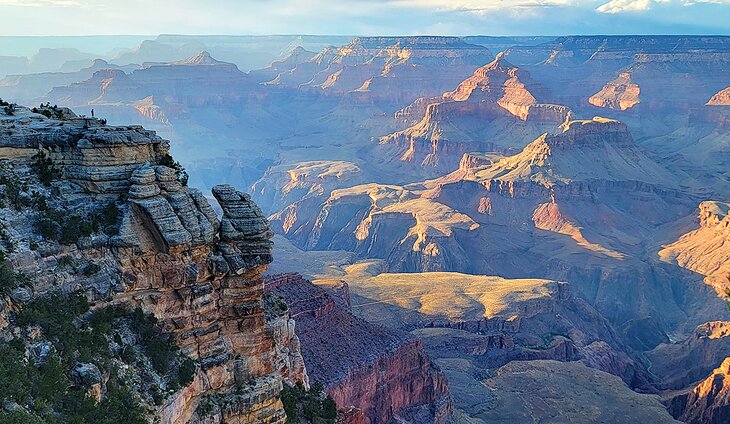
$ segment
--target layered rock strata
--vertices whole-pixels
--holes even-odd
[[[630,73],[621,73],[618,78],[608,83],[597,93],[589,98],[588,102],[594,106],[620,110],[626,110],[634,106],[640,102],[640,87],[632,82]]]
[[[712,106],[730,106],[730,86],[720,91],[713,96],[707,103],[707,105]]]
[[[154,314],[165,332],[174,334],[181,351],[196,361],[197,369],[193,382],[165,399],[155,410],[155,421],[163,423],[204,422],[283,423],[286,418],[279,396],[283,380],[307,382],[294,327],[285,310],[265,314],[262,275],[271,259],[272,233],[261,211],[246,195],[229,186],[216,186],[212,192],[224,213],[220,220],[201,192],[181,185],[174,169],[158,164],[167,155],[170,143],[139,127],[108,127],[95,120],[66,115],[67,119],[48,119],[21,107],[13,117],[3,120],[0,141],[0,161],[28,184],[47,196],[49,207],[63,207],[67,215],[88,213],[98,204],[121,199],[118,235],[93,234],[68,247],[38,237],[33,226],[34,212],[13,213],[9,208],[1,211],[12,232],[9,236],[16,248],[10,259],[18,268],[33,276],[35,295],[59,286],[66,291],[84,291],[96,305],[122,304]],[[33,154],[44,151],[60,175],[47,189],[33,178]],[[66,254],[78,261],[93,261],[101,271],[91,277],[56,269],[53,265]],[[27,248],[29,240],[40,245],[35,251]],[[204,399],[212,408],[198,408]]]
[[[726,358],[708,377],[695,386],[679,393],[674,393],[667,401],[670,412],[680,421],[690,424],[718,424],[728,422],[730,418],[730,358]]]
[[[665,261],[676,263],[681,266],[704,276],[706,282],[716,288],[719,292],[724,293],[724,288],[728,286],[730,273],[730,218],[728,214],[730,210],[730,204],[716,201],[706,201],[699,204],[698,218],[699,228],[687,232],[674,242],[664,246],[658,255]]]
[[[520,139],[526,135],[536,136],[544,131],[552,131],[570,116],[570,111],[567,107],[548,103],[549,92],[532,80],[527,72],[509,63],[501,52],[492,62],[477,69],[472,76],[461,82],[454,90],[437,97],[419,99],[406,108],[396,113],[396,119],[412,125],[406,129],[379,138],[378,154],[385,156],[384,161],[397,160],[441,171],[450,171],[454,169],[462,155],[470,151],[495,151],[506,152],[511,148],[521,148]]]
[[[291,317],[297,322],[297,333],[301,338],[303,355],[307,364],[310,380],[323,382],[327,393],[331,395],[340,407],[353,406],[362,411],[365,423],[410,422],[445,422],[452,410],[445,377],[430,361],[419,340],[405,333],[374,325],[353,316],[347,307],[349,301],[346,289],[340,286],[339,299],[296,274],[283,274],[266,279],[266,290],[283,297],[289,306]]]

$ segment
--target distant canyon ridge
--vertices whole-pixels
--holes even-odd
[[[20,105],[17,114],[0,108],[0,163],[21,164],[34,185],[30,156],[40,148],[60,169],[58,207],[76,207],[85,199],[121,195],[126,253],[93,244],[67,250],[71,256],[104,262],[104,273],[124,272],[126,288],[110,290],[110,298],[136,301],[173,331],[187,354],[205,365],[192,383],[156,408],[163,422],[278,422],[283,419],[280,388],[319,381],[338,406],[340,423],[645,422],[725,423],[730,417],[730,313],[727,308],[730,275],[730,36],[635,36],[491,37],[337,37],[315,36],[227,37],[161,36],[113,53],[92,54],[70,49],[45,49],[30,57],[0,57],[0,99]],[[58,261],[59,248],[31,250],[27,234],[2,224],[19,247],[11,262],[29,270],[30,258]],[[257,395],[241,400],[235,381],[249,377]],[[183,264],[189,272],[169,288],[167,277]],[[197,406],[214,392],[220,395],[208,411]],[[243,334],[231,329],[239,321],[253,324]],[[181,300],[188,306],[178,316],[170,311]],[[8,224],[24,219],[7,209]],[[188,188],[176,184],[182,166]]]

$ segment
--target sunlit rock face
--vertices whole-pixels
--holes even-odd
[[[260,179],[251,188],[257,198],[257,203],[265,210],[272,212],[277,211],[289,204],[306,198],[326,196],[334,189],[351,185],[363,181],[364,177],[363,173],[359,166],[351,162],[341,161],[309,161],[286,165],[271,166]]]
[[[643,318],[659,314],[671,322],[679,322],[679,312],[689,306],[660,295],[666,283],[682,291],[704,290],[700,287],[684,285],[678,269],[644,260],[646,254],[639,240],[657,236],[657,228],[685,218],[692,213],[699,195],[686,194],[701,189],[688,178],[680,178],[653,160],[632,138],[625,124],[611,119],[573,120],[562,126],[559,133],[541,135],[516,155],[468,158],[462,168],[445,177],[407,186],[368,184],[333,190],[326,199],[308,198],[292,204],[271,216],[273,227],[303,249],[354,251],[358,257],[383,259],[389,272],[451,271],[512,277],[545,277],[575,282],[574,291],[586,297],[640,348],[649,349],[668,339],[661,328],[644,325]],[[637,301],[643,298],[655,299],[657,303]],[[633,338],[640,333],[644,341]]]
[[[676,418],[686,423],[697,424],[703,423],[717,424],[726,422],[730,417],[730,397],[728,393],[730,382],[730,358],[726,358],[709,376],[694,387],[676,395],[667,401],[670,410]]]
[[[424,352],[420,341],[407,333],[374,325],[353,316],[350,310],[350,298],[347,286],[336,282],[334,291],[328,291],[303,279],[299,274],[283,274],[266,279],[266,290],[282,297],[289,304],[291,317],[296,323],[297,333],[301,340],[302,354],[307,365],[310,380],[323,382],[327,393],[332,396],[340,408],[355,406],[363,414],[343,414],[356,422],[373,423],[399,422],[416,423],[424,422],[443,423],[448,419],[452,407],[445,377]]]
[[[730,321],[711,321],[698,325],[687,339],[679,343],[663,343],[647,354],[647,358],[652,364],[651,370],[656,378],[655,384],[661,389],[670,390],[679,390],[694,386],[700,381],[706,378],[726,358],[730,343]]]
[[[37,296],[55,288],[85,293],[97,306],[121,304],[131,307],[139,306],[156,317],[166,333],[173,333],[181,350],[198,364],[194,382],[170,395],[153,408],[156,421],[166,423],[194,422],[283,423],[286,419],[279,397],[283,379],[293,383],[307,380],[295,333],[286,313],[265,314],[262,274],[271,261],[272,233],[265,218],[249,196],[227,185],[215,186],[213,194],[223,212],[220,219],[201,192],[182,185],[174,169],[160,164],[168,153],[169,142],[138,126],[110,127],[95,119],[77,117],[69,109],[53,110],[62,116],[50,119],[20,107],[13,116],[1,120],[3,135],[0,139],[0,159],[6,172],[12,172],[48,199],[48,206],[61,208],[70,215],[88,211],[119,198],[119,229],[117,235],[82,237],[74,246],[57,245],[36,235],[35,209],[15,211],[3,205],[3,224],[12,227],[11,240],[21,246],[8,258],[33,277]],[[50,189],[33,179],[32,155],[43,150],[61,173]],[[69,255],[78,261],[93,261],[100,269],[94,277],[56,269],[60,257]],[[212,409],[198,409],[201,400],[212,395],[225,400]],[[29,237],[40,245],[35,251],[26,247]]]
[[[484,47],[466,43],[457,37],[360,37],[345,45],[326,49],[305,62],[292,61],[291,69],[281,72],[267,84],[274,85],[317,89],[326,94],[335,95],[352,94],[356,99],[394,104],[411,101],[419,97],[438,94],[452,87],[480,66],[489,61],[489,51]]]
[[[548,131],[553,131],[571,115],[566,107],[547,103],[550,96],[546,90],[530,78],[528,73],[509,63],[501,52],[494,60],[476,70],[473,75],[460,83],[455,90],[447,92],[439,97],[420,99],[396,114],[396,118],[414,124],[406,129],[380,138],[378,148],[373,150],[380,160],[425,168],[435,174],[454,169],[464,153],[471,151],[497,151],[506,152],[514,148],[521,148],[524,139]]]
[[[515,64],[528,68],[535,78],[554,90],[559,102],[576,109],[587,105],[589,98],[602,90],[606,83],[628,73],[633,83],[638,85],[647,97],[642,99],[648,101],[676,101],[681,97],[697,97],[709,90],[723,77],[708,70],[719,70],[727,59],[728,41],[725,37],[679,36],[565,36],[540,44],[515,46],[509,49],[509,59]],[[706,94],[702,102],[706,102],[709,97],[723,87],[721,86]],[[668,87],[673,83],[680,83],[675,93]]]
[[[632,82],[630,73],[621,73],[618,78],[608,83],[597,93],[589,98],[588,102],[595,106],[621,110],[625,110],[634,106],[640,102],[640,87]]]
[[[707,105],[712,106],[730,106],[730,86],[713,95],[707,103]]]
[[[698,218],[699,227],[682,235],[679,239],[670,244],[665,245],[659,254],[663,260],[674,263],[705,276],[705,281],[715,287],[719,292],[723,292],[730,282],[727,278],[730,273],[730,249],[727,244],[730,239],[730,219],[728,215],[730,207],[727,203],[711,201],[700,202]]]

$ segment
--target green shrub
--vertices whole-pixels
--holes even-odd
[[[178,381],[181,386],[186,386],[190,384],[194,380],[196,369],[195,363],[191,359],[186,357],[179,366],[178,373]]]
[[[159,166],[160,165],[166,166],[175,170],[178,180],[183,186],[187,186],[189,178],[188,174],[180,163],[174,160],[169,154],[165,154],[159,162]]]
[[[24,410],[15,410],[13,411],[6,411],[0,412],[0,423],[7,424],[47,424],[43,419],[36,415],[32,415]]]
[[[95,263],[91,262],[84,268],[83,272],[82,272],[84,276],[89,277],[95,275],[101,270],[101,266]]]
[[[16,176],[10,174],[4,169],[0,169],[0,185],[4,186],[3,196],[8,202],[13,209],[18,210],[31,205],[27,197],[22,195],[22,193],[27,191],[27,186],[20,181]]]
[[[31,157],[34,161],[32,167],[37,173],[41,182],[46,186],[50,186],[52,182],[60,177],[61,173],[55,166],[50,158],[46,156],[45,152],[43,150],[39,150],[36,154]]]
[[[293,424],[303,422],[319,424],[334,424],[337,416],[337,407],[333,399],[329,396],[324,397],[323,386],[320,382],[315,381],[311,386],[309,391],[305,390],[301,382],[294,386],[284,385],[280,397],[282,401],[287,418],[287,423]],[[305,419],[304,421],[299,419],[300,412]]]
[[[113,201],[96,211],[92,211],[83,215],[79,213],[70,214],[58,209],[48,207],[44,197],[40,196],[36,203],[39,214],[36,223],[36,229],[44,239],[56,241],[66,245],[75,244],[81,237],[88,237],[102,230],[109,235],[118,234],[120,213],[117,203]]]
[[[31,283],[28,276],[21,272],[17,272],[11,269],[5,258],[5,254],[0,251],[0,296],[8,296],[13,289],[22,286],[31,287]]]
[[[65,295],[59,292],[54,292],[35,299],[26,305],[17,315],[15,322],[18,326],[40,326],[44,338],[53,343],[53,349],[42,365],[38,366],[27,360],[25,343],[18,339],[0,343],[0,399],[12,401],[22,405],[33,405],[25,415],[18,413],[8,417],[22,423],[37,424],[36,418],[43,418],[47,423],[112,424],[147,424],[146,409],[135,396],[119,382],[111,359],[114,355],[108,341],[114,338],[120,345],[122,340],[117,332],[121,325],[127,327],[135,332],[143,350],[177,351],[177,346],[164,346],[172,337],[162,333],[154,317],[145,314],[138,308],[132,311],[116,306],[99,309],[90,313],[87,299],[80,294]],[[101,371],[112,376],[106,383],[107,391],[103,399],[98,403],[85,395],[85,387],[75,387],[69,378],[72,368],[79,362],[95,363]],[[166,377],[172,386],[178,382],[189,384],[195,371],[194,361],[176,355],[171,360],[180,363],[164,363],[167,370],[177,369],[176,375]],[[54,413],[47,416],[38,413],[48,405]],[[160,391],[152,396],[159,402],[164,400],[165,393]],[[4,416],[0,415],[0,423],[11,422],[3,420]]]
[[[335,402],[332,397],[328,395],[322,402],[322,417],[326,420],[336,420],[337,416],[337,407]]]

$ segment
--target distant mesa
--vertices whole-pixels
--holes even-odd
[[[522,148],[525,140],[545,132],[555,132],[571,115],[570,109],[564,106],[549,103],[550,92],[532,80],[528,72],[513,65],[500,53],[489,63],[477,69],[454,89],[436,97],[419,99],[395,114],[396,119],[410,125],[407,129],[379,137],[380,150],[386,161],[398,160],[419,166],[432,175],[447,172],[456,168],[463,154],[472,151],[494,151],[507,154],[512,149]]]
[[[623,72],[614,80],[608,83],[597,93],[589,98],[588,102],[594,106],[624,111],[631,108],[640,103],[640,87],[631,81],[631,74],[627,72]]]
[[[304,52],[294,52],[292,57],[271,65],[265,72],[253,72],[263,75],[275,68],[280,72],[264,84],[310,89],[330,95],[352,95],[359,99],[399,104],[412,101],[421,96],[432,96],[451,88],[489,60],[490,54],[488,49],[482,46],[467,43],[457,37],[362,37],[353,39],[350,43],[337,47],[329,47],[303,61],[298,60],[306,56]]]
[[[562,125],[562,134],[544,134],[531,143],[519,154],[505,158],[483,171],[475,173],[478,180],[523,181],[536,181],[549,187],[555,184],[564,184],[574,181],[597,179],[612,181],[636,181],[664,185],[678,183],[676,176],[654,161],[636,144],[624,123],[615,120],[598,117],[588,120],[573,120]]]
[[[707,103],[707,105],[712,106],[730,106],[730,86],[716,93]]]
[[[226,62],[222,62],[215,59],[206,51],[202,51],[196,55],[185,59],[180,61],[171,62],[171,65],[216,65],[227,64]]]

